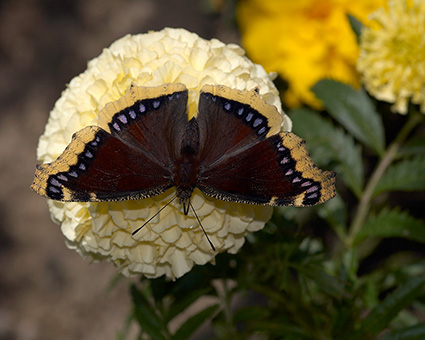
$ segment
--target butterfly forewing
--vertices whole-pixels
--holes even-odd
[[[267,115],[260,113],[254,106],[258,106],[258,94],[254,91],[242,91],[232,90],[223,86],[208,86],[203,88],[203,92],[201,92],[199,103],[199,112],[197,117],[200,133],[200,161],[204,168],[208,168],[212,166],[217,167],[224,158],[242,153],[251,146],[266,138],[275,127],[270,127],[269,120],[272,120],[280,126],[281,118],[277,111]],[[255,102],[252,106],[246,103]],[[245,100],[241,103],[239,100]],[[270,107],[263,105],[268,109]]]
[[[168,84],[157,87],[140,87],[132,85],[128,94],[116,102],[108,104],[99,114],[99,125],[125,143],[143,152],[155,162],[168,167],[172,166],[177,154],[182,133],[187,123],[187,115],[186,111],[188,95],[188,91],[183,84]]]

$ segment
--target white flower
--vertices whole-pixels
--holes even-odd
[[[167,28],[161,31],[125,37],[115,42],[98,57],[89,62],[87,70],[72,80],[51,112],[45,132],[40,139],[37,152],[39,161],[44,163],[54,161],[70,142],[72,134],[88,125],[96,125],[98,112],[109,102],[119,99],[133,82],[140,86],[155,86],[166,83],[184,83],[189,90],[189,116],[196,114],[200,88],[206,84],[221,84],[242,90],[258,87],[264,100],[273,105],[282,113],[284,130],[291,130],[291,121],[282,112],[278,93],[271,80],[262,67],[253,63],[245,57],[244,52],[239,46],[232,44],[227,45],[215,39],[208,41],[186,30]],[[175,194],[174,188],[158,196],[143,200],[94,203],[83,203],[48,201],[52,218],[60,225],[69,247],[74,249],[84,256],[97,260],[105,259],[114,263],[125,276],[140,274],[152,278],[164,275],[174,279],[183,275],[195,265],[214,261],[215,256],[195,218],[190,215],[186,217],[178,204],[171,204],[139,232],[131,237],[131,230],[135,229],[167,203]],[[261,229],[271,216],[272,208],[219,201],[205,196],[199,190],[195,190],[191,201],[208,235],[218,252],[236,253],[244,243],[244,236],[248,233]]]

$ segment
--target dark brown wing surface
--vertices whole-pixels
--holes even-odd
[[[201,95],[197,120],[200,130],[200,170],[198,187],[207,195],[223,200],[257,204],[287,206],[306,206],[321,203],[335,196],[335,173],[319,170],[312,161],[301,139],[292,133],[276,133],[279,127],[276,109],[262,101],[256,92],[236,91],[221,87],[208,87]],[[258,97],[254,101],[251,96]],[[239,100],[232,100],[235,96]],[[248,98],[244,102],[241,98]]]
[[[37,168],[32,188],[41,195],[57,200],[68,201],[101,201],[145,198],[159,194],[172,186],[173,167],[176,150],[176,140],[179,140],[187,120],[186,108],[187,104],[187,91],[183,84],[170,84],[155,88],[149,88],[132,86],[129,93],[118,101],[108,104],[99,114],[101,127],[89,126],[77,132],[73,137],[71,142],[61,156],[52,163],[40,165]]]

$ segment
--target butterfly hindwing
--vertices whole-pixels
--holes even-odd
[[[318,169],[305,151],[300,151],[296,148],[304,148],[301,139],[291,133],[282,133],[270,137],[253,145],[242,153],[227,158],[221,162],[218,167],[212,167],[202,173],[199,188],[207,195],[223,200],[245,203],[279,206],[308,206],[322,203],[335,195],[334,186],[334,173]],[[297,154],[304,157],[299,158]]]
[[[334,181],[334,173],[320,170],[314,164],[305,148],[303,140],[291,133],[272,133],[281,128],[270,112],[271,106],[264,102],[257,104],[258,111],[251,105],[252,101],[243,100],[252,96],[259,96],[251,91],[239,96],[238,101],[233,101],[220,95],[213,95],[210,90],[200,101],[198,118],[201,140],[210,138],[214,138],[214,144],[209,148],[214,148],[215,152],[211,157],[212,151],[207,147],[201,147],[199,182],[198,187],[207,195],[223,200],[257,204],[285,206],[297,206],[314,205],[323,202],[335,196]],[[265,120],[267,125],[262,125]],[[208,125],[202,121],[208,121]]]
[[[74,135],[70,144],[58,159],[51,163],[38,166],[32,188],[40,194],[49,198],[62,201],[105,201],[144,198],[159,194],[171,186],[171,172],[151,161],[144,153],[132,148],[99,127],[89,126],[79,131]]]

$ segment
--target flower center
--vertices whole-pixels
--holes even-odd
[[[423,41],[424,40],[421,36],[418,31],[410,30],[409,31],[399,32],[388,42],[388,46],[389,50],[393,53],[393,60],[398,64],[409,66],[416,65],[419,63],[423,63],[425,59],[425,47]]]

